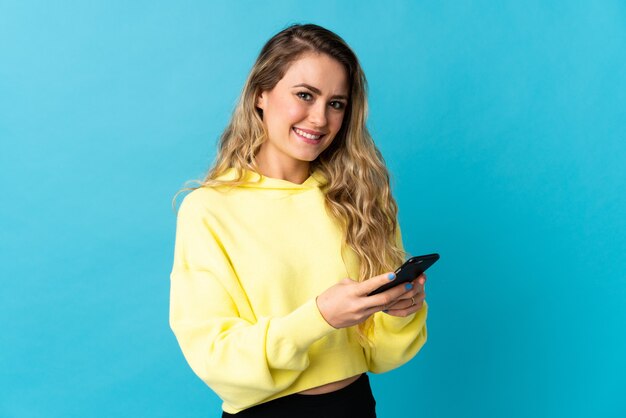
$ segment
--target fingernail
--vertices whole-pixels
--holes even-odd
[[[405,286],[406,290],[411,290],[413,287],[414,286],[410,283],[407,283]]]
[[[388,278],[390,280],[396,279],[394,278],[396,277],[394,273],[389,273]]]

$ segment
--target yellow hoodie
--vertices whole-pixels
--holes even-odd
[[[178,214],[174,262],[171,277],[170,323],[186,359],[196,374],[221,397],[224,411],[233,414],[259,403],[366,372],[381,373],[397,367],[411,359],[426,341],[427,304],[418,312],[406,318],[393,317],[381,312],[375,314],[374,332],[370,337],[376,349],[360,346],[354,328],[335,329],[324,320],[316,306],[316,296],[345,277],[357,278],[360,265],[355,253],[342,244],[342,233],[339,227],[327,214],[321,189],[325,178],[316,171],[302,184],[261,176],[253,172],[246,172],[249,183],[235,187],[201,187],[185,197]],[[220,179],[234,179],[235,172],[231,169]]]

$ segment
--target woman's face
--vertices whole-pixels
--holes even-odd
[[[346,71],[342,64],[325,54],[307,53],[289,66],[284,76],[272,90],[261,92],[255,105],[263,111],[263,122],[269,137],[261,146],[257,158],[258,164],[269,163],[274,166],[279,165],[285,170],[303,166],[308,167],[308,163],[316,159],[331,143],[341,127],[348,101],[348,83]]]

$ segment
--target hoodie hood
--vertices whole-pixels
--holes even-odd
[[[325,176],[319,170],[315,170],[302,184],[295,183],[282,179],[268,177],[254,171],[244,169],[243,184],[237,185],[237,187],[274,190],[303,190],[321,187],[327,183]],[[238,170],[234,168],[229,168],[222,174],[215,178],[220,181],[233,181],[237,179]]]

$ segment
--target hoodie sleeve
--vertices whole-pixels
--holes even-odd
[[[313,343],[335,330],[322,317],[313,298],[286,316],[254,318],[245,294],[241,288],[226,253],[209,225],[205,203],[196,199],[193,193],[185,198],[178,213],[174,261],[171,277],[170,300],[170,325],[192,370],[227,403],[240,410],[260,402],[290,386],[309,365],[308,350]]]
[[[383,312],[377,312],[374,316],[374,326],[369,335],[371,346],[364,348],[369,368],[374,373],[382,373],[396,368],[404,364],[414,357],[425,343],[427,339],[427,331],[426,322],[428,306],[425,301],[421,310],[406,317],[398,317],[389,315]],[[396,244],[403,248],[401,232],[398,224],[396,230]]]

